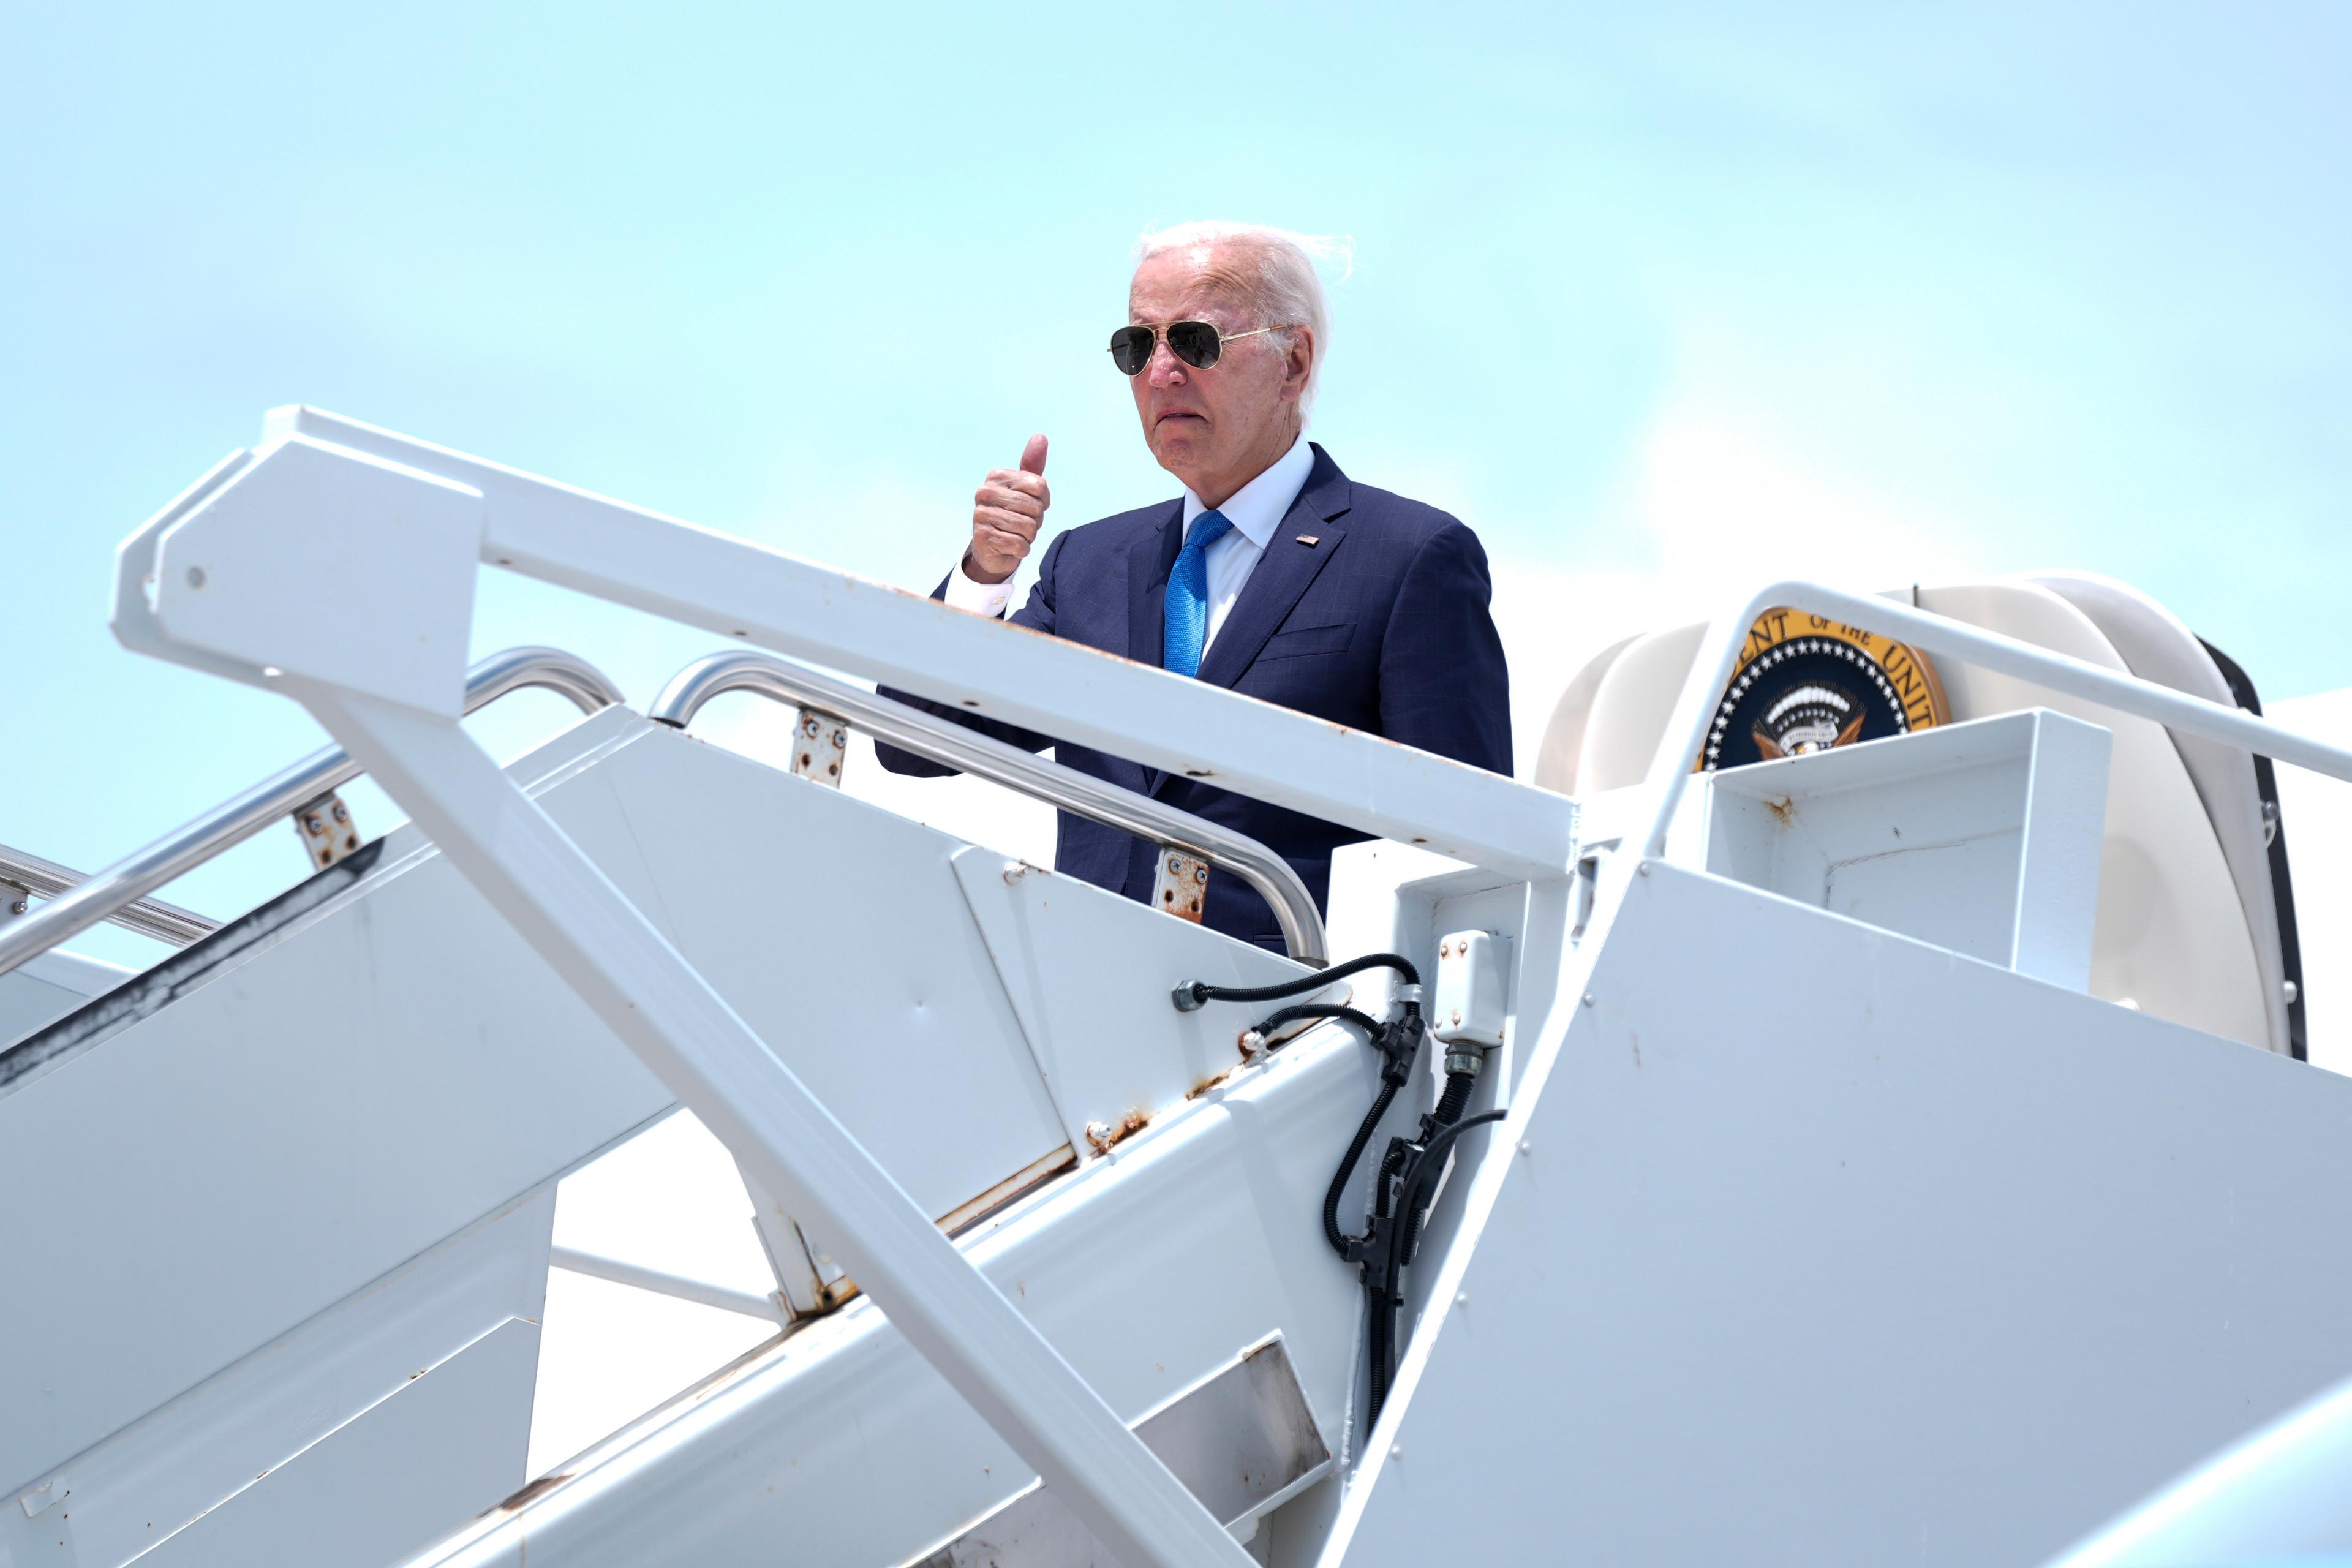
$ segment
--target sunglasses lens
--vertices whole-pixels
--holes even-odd
[[[1118,329],[1111,335],[1109,347],[1116,367],[1123,374],[1131,377],[1140,373],[1150,359],[1154,344],[1154,331],[1149,327],[1129,326]]]
[[[1221,341],[1216,328],[1207,321],[1188,321],[1172,323],[1168,330],[1168,342],[1172,352],[1186,363],[1196,368],[1210,368],[1217,363],[1221,354]]]

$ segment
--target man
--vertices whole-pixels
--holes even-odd
[[[1144,437],[1156,460],[1183,484],[1182,497],[1065,531],[1047,548],[1017,623],[1507,774],[1512,767],[1505,656],[1488,611],[1491,585],[1484,551],[1469,528],[1438,510],[1351,480],[1302,431],[1329,336],[1323,292],[1307,247],[1283,230],[1195,223],[1146,237],[1130,285],[1129,324],[1112,335],[1113,365],[1129,376]],[[1062,744],[1058,761],[1246,834],[1283,855],[1324,906],[1333,848],[1366,835],[1091,750]],[[1045,436],[1032,437],[1017,468],[992,470],[977,492],[969,548],[934,596],[979,613],[1000,615],[1050,506]],[[1139,900],[1150,899],[1157,870],[1152,845],[1065,812],[1059,819],[1056,869]],[[1213,875],[1203,920],[1216,930],[1281,951],[1272,909],[1235,877]],[[926,702],[921,706],[1034,750],[1055,744],[1051,738]],[[895,773],[937,776],[949,770],[884,745],[880,760]]]

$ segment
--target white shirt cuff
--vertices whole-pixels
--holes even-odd
[[[1003,583],[992,584],[982,584],[967,576],[961,560],[948,576],[944,601],[950,606],[994,618],[1003,615],[1011,597],[1014,578],[1009,575]]]

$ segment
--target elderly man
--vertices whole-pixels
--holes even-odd
[[[1183,484],[1183,496],[1069,529],[1051,541],[1017,623],[1500,773],[1512,769],[1505,656],[1489,614],[1490,573],[1475,534],[1445,512],[1350,479],[1303,431],[1329,333],[1321,284],[1300,237],[1274,228],[1194,223],[1146,237],[1130,285],[1127,323],[1111,336],[1112,364],[1129,378],[1145,440],[1157,461]],[[1333,848],[1365,835],[1086,748],[1061,744],[1058,761],[1247,834],[1283,855],[1324,904]],[[1045,436],[1032,437],[1017,468],[992,470],[977,492],[968,549],[934,596],[983,614],[1001,615],[1050,506]],[[1150,844],[1066,813],[1059,819],[1057,869],[1139,900],[1150,900],[1157,871]],[[1273,910],[1237,878],[1212,878],[1203,920],[1218,931],[1281,950]],[[1033,750],[1055,743],[1049,737],[921,704]],[[886,745],[880,758],[895,773],[936,775],[946,770]]]

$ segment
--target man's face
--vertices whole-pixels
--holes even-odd
[[[1144,261],[1130,287],[1130,323],[1151,325],[1162,333],[1147,367],[1130,380],[1143,434],[1157,461],[1214,506],[1286,450],[1301,428],[1300,403],[1314,347],[1306,333],[1269,333],[1226,343],[1215,365],[1198,369],[1177,358],[1165,341],[1165,327],[1177,321],[1211,321],[1224,337],[1271,325],[1244,290],[1228,280],[1235,272],[1248,277],[1255,258],[1230,245],[1165,251]]]

